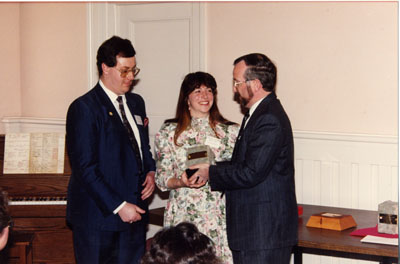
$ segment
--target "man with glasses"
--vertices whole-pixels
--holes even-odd
[[[298,218],[294,176],[294,152],[292,131],[289,119],[275,93],[276,75],[276,67],[266,55],[254,53],[240,57],[234,61],[233,78],[233,87],[234,97],[246,112],[230,162],[214,165],[203,164],[192,167],[199,169],[192,179],[199,177],[200,183],[191,182],[194,186],[203,184],[208,180],[212,190],[225,192],[228,241],[232,252],[235,264],[289,264],[292,248],[297,242],[297,232]]]
[[[129,40],[114,36],[103,43],[99,48],[97,54],[97,66],[100,79],[93,89],[73,102],[68,109],[66,129],[66,141],[72,172],[68,188],[67,219],[72,228],[76,263],[138,263],[145,250],[145,238],[148,219],[148,208],[146,199],[151,196],[155,187],[154,182],[155,164],[150,151],[145,105],[142,97],[131,92],[134,79],[139,72],[137,67],[134,48]]]

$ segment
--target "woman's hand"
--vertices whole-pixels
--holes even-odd
[[[186,173],[186,171],[185,170],[182,174],[180,179],[176,178],[170,178],[167,184],[168,188],[173,189],[177,189],[182,187],[193,188],[197,188],[201,187],[205,185],[207,181],[200,177],[196,176],[196,174],[189,178],[188,180],[188,177]]]

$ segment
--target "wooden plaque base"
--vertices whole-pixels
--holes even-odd
[[[345,215],[330,213],[323,212],[323,213],[312,215],[308,221],[306,226],[311,227],[327,229],[341,231],[349,228],[354,227],[357,225],[355,221],[351,215]]]

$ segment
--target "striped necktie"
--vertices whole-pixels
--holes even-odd
[[[117,103],[118,101],[120,111],[122,118],[123,123],[128,133],[131,144],[135,153],[136,158],[139,166],[140,174],[142,174],[142,162],[139,147],[133,131],[132,128],[127,119],[126,114],[123,103],[122,96],[118,96],[117,99]]]

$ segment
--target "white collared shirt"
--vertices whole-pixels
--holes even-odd
[[[135,122],[131,113],[128,106],[127,106],[125,94],[123,95],[121,95],[121,96],[123,100],[124,109],[129,123],[133,131],[140,150],[141,158],[143,159],[141,148],[141,143],[139,131],[136,122]],[[107,88],[101,80],[99,80],[99,83],[113,104],[122,121],[122,116],[119,108],[119,104],[117,100],[118,96],[113,92]]]
[[[261,102],[266,96],[260,99],[251,106],[249,110],[249,118],[247,118],[244,128],[247,124],[247,123],[251,117],[251,116],[254,112],[258,106]]]

